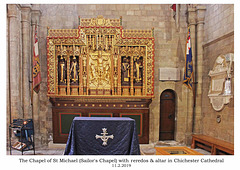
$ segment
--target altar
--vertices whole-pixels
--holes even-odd
[[[76,117],[128,117],[134,119],[136,123],[137,132],[140,143],[149,143],[149,106],[154,96],[154,29],[144,30],[133,30],[123,29],[122,24],[122,18],[118,19],[110,19],[99,16],[96,18],[79,18],[79,25],[77,29],[52,29],[48,28],[47,45],[48,79],[48,96],[52,104],[53,138],[53,143],[66,143],[72,120]]]
[[[101,118],[91,117],[77,117],[73,120],[67,142],[65,151],[64,155],[140,155],[140,153],[138,137],[134,120],[130,118],[107,118],[99,117]]]

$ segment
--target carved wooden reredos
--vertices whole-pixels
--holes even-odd
[[[154,78],[153,72],[154,70],[154,44],[153,29],[147,30],[125,30],[121,25],[122,19],[106,19],[99,15],[97,18],[85,19],[79,18],[79,24],[78,29],[48,29],[47,44],[48,78],[48,96],[51,97],[68,97],[66,96],[76,97],[93,96],[122,97],[153,98]]]

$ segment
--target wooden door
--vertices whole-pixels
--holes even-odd
[[[175,122],[175,95],[174,91],[170,90],[166,90],[161,94],[160,99],[160,117],[159,136],[159,140],[174,140]]]

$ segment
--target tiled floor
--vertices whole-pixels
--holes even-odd
[[[174,141],[166,141],[162,142],[160,141],[154,144],[152,144],[140,145],[140,147],[141,155],[154,155],[156,154],[156,150],[153,148],[155,147],[178,146],[186,146],[182,144]],[[39,148],[36,148],[35,153],[36,155],[63,155],[64,153],[65,145],[57,144],[50,144],[48,148],[43,149]],[[196,151],[204,155],[210,155],[210,153],[204,150],[200,149],[193,149]],[[22,152],[16,150],[12,150],[12,155],[22,155]],[[24,155],[33,155],[34,153],[33,151],[28,151],[24,152]],[[6,154],[9,155],[10,155],[9,149]]]

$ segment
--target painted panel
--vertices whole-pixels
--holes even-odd
[[[68,135],[69,133],[70,128],[72,123],[72,121],[75,117],[79,117],[80,116],[81,118],[81,113],[59,113],[60,123],[60,134],[63,135]]]
[[[128,117],[134,119],[136,123],[136,125],[138,136],[142,136],[143,127],[142,123],[143,125],[143,114],[141,113],[120,113],[120,117]]]

